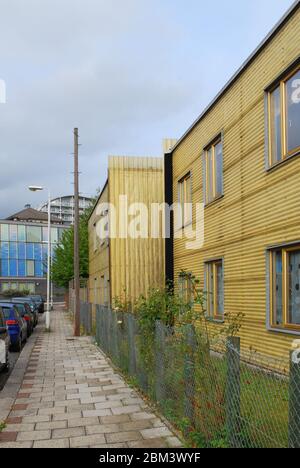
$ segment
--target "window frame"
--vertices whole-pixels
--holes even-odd
[[[225,315],[224,294],[225,290],[224,285],[224,260],[223,256],[218,258],[205,261],[204,266],[204,279],[206,298],[206,314],[208,319],[215,322],[223,323],[225,320]],[[223,312],[221,313],[217,310],[218,302],[218,283],[217,266],[221,264],[223,275]],[[211,265],[213,268],[213,289],[212,293],[209,292],[209,283],[210,285],[209,276],[209,268]],[[213,295],[213,299],[214,309],[212,314],[210,308],[209,294]]]
[[[221,199],[224,195],[224,142],[223,133],[221,132],[205,147],[203,151],[203,155],[204,177],[203,176],[204,184],[204,203],[206,207]],[[221,194],[217,193],[217,183],[216,160],[216,148],[220,143],[222,146],[222,185]],[[210,176],[208,156],[211,149],[212,151],[212,167],[213,175],[212,179],[213,181],[212,194],[213,194],[212,198],[209,197],[210,187]]]
[[[288,139],[287,122],[288,112],[286,98],[286,85],[291,77],[300,71],[300,63],[294,64],[287,70],[266,90],[267,112],[267,129],[268,135],[267,142],[268,146],[267,157],[267,168],[270,169],[274,168],[300,153],[300,146],[292,150],[288,151]],[[271,107],[273,94],[278,87],[280,90],[280,106],[281,126],[280,130],[281,134],[281,158],[278,162],[273,162],[272,151],[273,147],[272,134],[272,112]]]
[[[190,218],[191,219],[185,220],[185,216],[186,214],[184,208],[186,201],[184,198],[182,201],[182,187],[184,187],[184,195],[188,192],[185,190],[186,186],[186,182],[189,181],[190,185],[189,189],[190,195],[190,202],[192,205],[192,173],[193,172],[189,171],[183,177],[178,180],[178,200],[180,207],[180,223],[178,223],[179,230],[185,229],[193,223],[193,215],[192,210],[190,214],[189,212]]]
[[[193,293],[192,286],[192,272],[188,272],[186,273],[179,273],[178,278],[179,294],[180,298],[184,301],[186,305],[188,305],[192,306],[194,303]],[[189,298],[191,300],[188,300],[188,296]]]
[[[288,257],[291,252],[300,251],[300,243],[290,245],[283,245],[268,249],[269,276],[268,280],[269,292],[269,310],[268,312],[269,326],[271,330],[289,331],[293,332],[300,333],[300,324],[295,324],[289,323],[288,313],[289,307],[289,262]],[[274,252],[277,252],[281,250],[282,256],[282,325],[276,324],[276,311],[274,307],[276,303],[275,288],[275,283],[276,277],[274,273]]]

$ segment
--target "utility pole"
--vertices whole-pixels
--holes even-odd
[[[79,338],[80,334],[80,270],[79,247],[79,173],[78,150],[79,146],[78,139],[78,128],[75,128],[74,131],[74,279],[75,301],[74,307],[75,313],[75,317],[74,336]]]

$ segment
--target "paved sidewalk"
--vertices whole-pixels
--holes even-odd
[[[71,448],[75,447],[118,448],[132,447],[137,448],[151,448],[180,447],[181,443],[160,418],[154,414],[136,392],[129,388],[122,378],[109,364],[103,353],[87,338],[73,339],[71,325],[65,313],[61,310],[57,310],[52,313],[52,333],[46,333],[41,328],[30,356],[21,387],[13,404],[4,431],[0,433],[0,448]]]

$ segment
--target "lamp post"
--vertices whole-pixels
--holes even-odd
[[[46,315],[46,330],[50,332],[50,279],[51,259],[51,209],[50,211],[51,205],[51,198],[50,191],[48,188],[48,239],[47,262],[47,292]],[[40,186],[28,186],[29,190],[33,192],[36,192],[45,190],[47,188]]]

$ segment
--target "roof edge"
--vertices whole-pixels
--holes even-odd
[[[88,218],[88,223],[93,214],[98,204],[99,200],[100,200],[102,195],[108,184],[108,178],[107,178],[105,183],[101,191],[94,204],[94,206]]]
[[[230,79],[215,97],[208,105],[199,116],[182,136],[176,144],[168,154],[173,153],[185,139],[195,127],[209,112],[217,103],[242,74],[269,43],[274,37],[281,29],[291,17],[295,14],[297,10],[300,6],[300,0],[296,0],[277,23],[275,25],[267,35],[241,66],[234,74]]]

